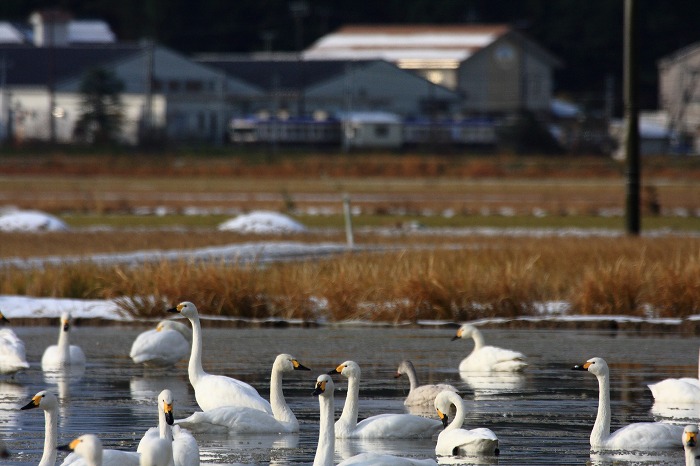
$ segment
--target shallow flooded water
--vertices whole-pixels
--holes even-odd
[[[402,401],[408,391],[408,379],[393,377],[401,359],[412,359],[421,383],[450,383],[458,388],[467,405],[466,427],[489,427],[499,438],[501,454],[497,459],[472,459],[451,464],[558,465],[664,464],[683,464],[683,449],[679,440],[678,450],[657,457],[643,456],[620,458],[591,456],[588,438],[597,412],[598,386],[594,375],[570,369],[594,355],[604,357],[611,366],[613,429],[632,422],[653,420],[656,414],[670,414],[652,409],[653,400],[646,384],[669,377],[698,375],[698,339],[680,337],[676,334],[644,334],[594,331],[483,329],[486,343],[525,352],[531,365],[523,376],[463,378],[457,370],[460,361],[473,347],[471,340],[451,341],[455,328],[388,328],[344,327],[336,328],[204,328],[204,369],[211,373],[228,375],[247,381],[268,399],[271,364],[278,353],[290,353],[312,370],[285,375],[284,383],[286,399],[302,425],[299,434],[271,436],[211,434],[197,435],[203,464],[287,465],[312,463],[318,437],[319,400],[311,395],[317,377],[349,359],[358,362],[363,370],[360,385],[360,419],[374,414],[407,412]],[[81,345],[89,360],[85,372],[61,377],[47,377],[39,368],[44,347],[56,343],[58,328],[20,327],[14,330],[25,342],[31,369],[12,378],[0,378],[0,437],[5,439],[14,456],[4,464],[37,464],[43,449],[44,419],[42,410],[20,410],[39,390],[48,389],[60,395],[59,444],[63,444],[84,433],[97,433],[107,448],[135,450],[144,432],[157,424],[156,395],[166,387],[175,393],[175,419],[182,419],[198,409],[187,376],[186,360],[170,370],[147,369],[133,364],[127,353],[136,335],[150,327],[79,327],[72,330],[71,343]],[[434,440],[336,442],[336,461],[363,451],[380,451],[421,458],[434,457]],[[336,419],[342,407],[348,380],[336,374]],[[59,452],[57,465],[66,454]],[[435,416],[431,407],[424,414]]]

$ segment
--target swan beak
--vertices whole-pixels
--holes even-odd
[[[293,359],[292,362],[295,371],[296,370],[303,370],[310,371],[310,369],[306,367],[301,364],[295,359]]]
[[[164,407],[165,419],[168,425],[173,425],[174,423],[174,419],[173,406],[172,404],[164,403]]]
[[[452,337],[451,341],[454,341],[461,338],[462,334],[462,329],[460,328],[457,332],[455,336],[453,337]]]
[[[68,332],[70,328],[70,323],[68,321],[64,321],[63,324],[63,331]]]
[[[36,395],[38,396],[34,396],[30,402],[21,408],[21,410],[25,410],[32,409],[39,407],[41,398],[41,396]]]
[[[397,372],[394,376],[394,378],[400,378],[403,374]]]
[[[586,362],[586,363],[578,365],[576,365],[571,369],[574,370],[583,371],[587,371],[591,364],[590,362]]]
[[[175,313],[179,313],[181,311],[176,307],[173,308],[169,309],[168,308],[167,312]]]
[[[697,433],[695,432],[685,432],[684,435],[684,444],[685,446],[694,447],[697,445]]]
[[[332,370],[327,373],[329,375],[337,374],[341,374],[343,370],[345,367],[344,365],[340,365],[338,366]]]
[[[58,445],[57,450],[62,451],[73,451],[81,440],[78,438],[79,439],[75,439],[68,444],[59,446]]]
[[[316,383],[316,385],[315,389],[312,393],[312,396],[318,396],[323,393],[325,392],[326,386],[326,382],[324,381],[320,381]]]
[[[10,322],[0,311],[0,321],[6,322],[8,323]]]
[[[437,412],[439,417],[442,422],[443,426],[443,428],[446,428],[448,424],[448,417],[445,413],[444,415],[438,408]]]

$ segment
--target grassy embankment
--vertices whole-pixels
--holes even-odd
[[[195,301],[206,313],[257,318],[270,317],[342,320],[357,318],[391,322],[430,319],[466,320],[484,317],[530,315],[536,312],[536,302],[567,301],[573,313],[681,317],[700,312],[700,240],[693,238],[488,238],[484,237],[448,238],[451,249],[416,250],[411,247],[439,241],[408,235],[386,238],[371,233],[357,234],[357,243],[390,242],[407,246],[399,252],[345,255],[324,260],[256,266],[189,262],[150,264],[136,268],[82,264],[31,270],[5,269],[0,280],[0,294],[86,298],[121,298],[125,308],[142,316],[160,316],[160,302]],[[261,207],[302,212],[307,203],[296,193],[394,193],[397,197],[377,203],[358,204],[364,213],[355,220],[359,224],[388,226],[414,219],[433,226],[476,226],[531,227],[595,226],[622,229],[623,219],[600,216],[596,212],[623,204],[624,186],[619,166],[607,160],[532,160],[495,159],[389,158],[362,159],[364,165],[344,159],[324,162],[312,159],[288,160],[275,165],[239,166],[223,158],[197,162],[172,160],[128,165],[120,159],[91,165],[91,161],[54,159],[20,169],[17,164],[0,164],[6,199],[15,193],[14,204],[56,212],[75,225],[109,224],[141,226],[149,222],[185,227],[181,230],[147,230],[83,231],[34,235],[0,234],[0,257],[18,257],[194,247],[256,240],[250,237],[214,231],[211,227],[223,217],[181,215],[186,207],[251,209]],[[655,185],[662,209],[693,211],[698,205],[697,166],[672,161],[648,169],[647,185]],[[662,215],[644,217],[645,229],[654,222],[661,227],[698,230],[697,218]],[[341,226],[340,215],[302,218],[308,225]],[[130,212],[142,206],[167,206],[168,215],[142,217]],[[246,196],[221,199],[221,193],[278,193],[265,204]],[[341,231],[285,239],[343,241]],[[457,212],[451,217],[423,215],[426,209]],[[515,210],[515,215],[493,215],[503,208]],[[327,301],[319,316],[314,299]],[[532,208],[545,210],[546,216],[532,216]],[[394,216],[396,208],[412,215]]]

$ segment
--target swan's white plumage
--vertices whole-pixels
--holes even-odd
[[[58,427],[58,407],[59,405],[57,397],[52,393],[47,391],[40,391],[33,397],[31,401],[20,409],[25,410],[40,408],[44,411],[45,419],[45,435],[43,451],[39,466],[54,466],[56,461],[57,453],[56,449],[57,445]]]
[[[684,378],[669,378],[653,384],[649,384],[648,386],[656,403],[660,403],[668,406],[672,406],[692,404],[700,404],[700,378],[695,378],[686,377]],[[698,371],[700,376],[700,364]]]
[[[90,434],[86,434],[75,439],[68,444],[59,448],[60,450],[73,451],[65,459],[61,466],[140,466],[140,455],[135,452],[107,449],[103,449],[101,442],[97,436]]]
[[[140,453],[140,466],[172,466],[173,462],[173,453],[172,442],[167,439],[157,438],[150,443],[149,447]]]
[[[222,431],[241,433],[290,433],[299,431],[299,424],[296,417],[287,404],[282,389],[283,374],[293,372],[297,370],[309,370],[299,363],[297,359],[288,354],[279,354],[273,364],[270,381],[270,401],[272,409],[272,414],[247,407],[233,407],[223,406],[207,411],[193,413],[190,417],[177,421],[178,425],[184,426],[195,432],[217,432]]]
[[[182,302],[175,308],[168,310],[172,312],[177,312],[189,319],[192,325],[193,337],[191,352],[188,368],[189,379],[195,391],[195,399],[202,410],[206,411],[225,406],[242,406],[264,411],[271,414],[272,410],[270,403],[261,397],[255,388],[248,384],[239,380],[224,376],[208,374],[202,369],[202,332],[197,307],[192,302]]]
[[[410,389],[404,401],[404,405],[409,406],[417,406],[429,404],[433,404],[435,397],[441,392],[447,390],[457,393],[457,389],[451,385],[447,384],[431,384],[419,385],[418,379],[415,368],[412,362],[408,360],[403,360],[398,367],[396,377],[404,375],[408,376]]]
[[[130,352],[130,356],[135,363],[150,366],[167,367],[172,366],[189,355],[192,336],[191,330],[185,325],[179,322],[168,320],[164,320],[158,323],[156,328],[144,332],[138,335],[132,344]]]
[[[0,329],[0,374],[13,374],[19,371],[30,367],[26,359],[26,354],[24,342],[17,336],[13,330],[6,328]],[[9,321],[0,311],[0,321],[9,322]]]
[[[460,339],[472,338],[474,342],[474,347],[471,353],[459,363],[459,370],[467,372],[490,372],[494,371],[501,372],[516,372],[523,371],[527,366],[525,355],[520,352],[515,351],[494,346],[488,346],[484,344],[483,334],[474,326],[470,324],[463,324],[458,330],[453,340]]]
[[[174,466],[198,466],[200,462],[199,448],[195,439],[188,431],[177,426],[173,426],[174,418],[174,400],[172,392],[168,389],[164,389],[158,396],[157,404],[158,406],[158,426],[150,429],[145,433],[138,446],[137,451],[142,454],[149,449],[152,442],[160,443],[159,441],[163,439],[171,442],[171,455]],[[156,446],[152,448],[160,448],[162,447]]]
[[[333,466],[334,462],[335,442],[334,415],[334,383],[328,374],[318,376],[313,394],[319,397],[320,414],[319,433],[319,440],[313,466]],[[351,465],[360,466],[368,465],[383,466],[417,466],[422,465],[427,466],[438,465],[433,459],[414,459],[374,453],[362,453],[341,462],[338,466],[347,466]]]
[[[697,466],[698,446],[698,425],[687,425],[684,429],[682,439],[682,443],[684,447],[685,455],[685,466]]]
[[[463,429],[462,425],[465,418],[465,410],[462,398],[456,393],[449,391],[443,391],[435,397],[434,405],[439,417],[445,426],[444,430],[439,434],[435,450],[436,454],[440,456],[499,455],[499,444],[498,439],[494,432],[487,428]],[[448,424],[448,416],[451,406],[455,406],[456,412],[454,419]]]
[[[361,372],[359,365],[353,361],[346,361],[335,369],[332,373],[340,373],[348,379],[347,395],[341,416],[335,424],[335,434],[337,438],[362,438],[366,439],[397,438],[419,438],[430,437],[442,427],[440,421],[410,414],[382,414],[373,416],[357,422],[358,414],[359,384]]]
[[[604,359],[596,357],[590,359],[584,364],[575,366],[574,370],[588,371],[596,376],[599,384],[599,402],[597,416],[590,437],[590,444],[592,449],[598,451],[614,450],[643,451],[677,448],[683,431],[682,426],[658,422],[646,422],[630,424],[610,434],[611,413],[610,404],[610,386],[609,367]]]
[[[71,317],[69,313],[65,313],[61,315],[58,344],[47,347],[43,354],[41,362],[42,369],[46,371],[57,370],[69,366],[79,366],[84,365],[86,361],[85,354],[79,346],[70,344],[69,334],[71,325]]]

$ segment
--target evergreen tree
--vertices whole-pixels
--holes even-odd
[[[81,114],[75,126],[75,136],[77,140],[97,145],[107,144],[117,142],[120,136],[122,116],[122,108],[120,96],[125,84],[109,71],[101,68],[96,68],[88,71],[81,82],[80,91],[83,96],[81,107]]]

